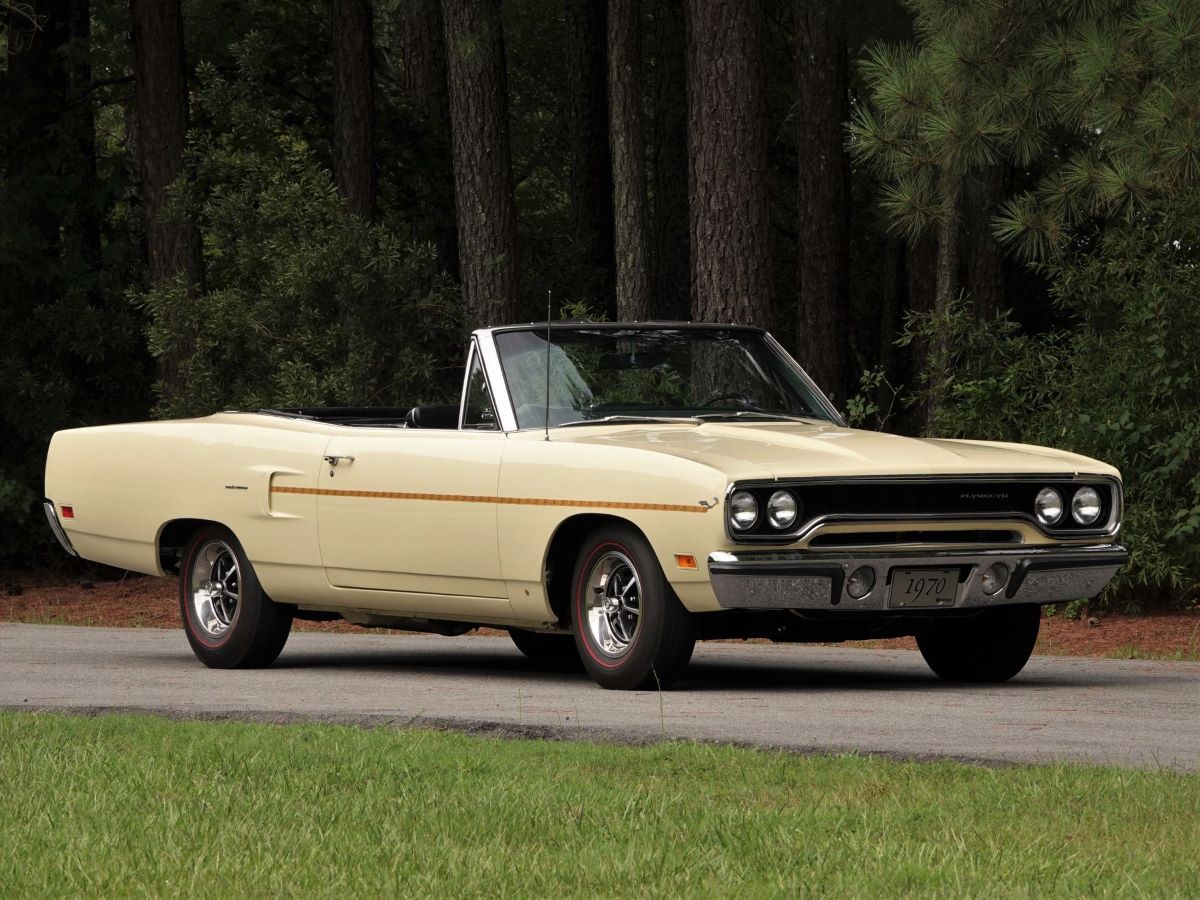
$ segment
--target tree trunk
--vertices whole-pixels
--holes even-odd
[[[512,323],[518,318],[518,271],[516,218],[509,135],[507,80],[499,0],[444,0],[443,11],[449,76],[451,124],[462,288],[467,322],[471,327]]]
[[[418,239],[435,243],[442,268],[458,279],[457,232],[454,213],[454,184],[450,134],[446,52],[443,34],[441,0],[407,0],[396,8],[399,53],[395,72],[405,104],[414,115],[424,133],[428,148],[424,164],[414,173],[421,183],[420,195],[417,199],[415,235]]]
[[[70,0],[67,25],[70,40],[67,75],[68,87],[68,107],[62,131],[64,144],[70,148],[70,172],[64,173],[64,178],[71,186],[71,194],[64,214],[62,231],[65,248],[77,257],[93,279],[98,276],[101,265],[101,218],[97,192],[97,176],[94,111],[91,98],[90,27],[90,0]]]
[[[761,40],[761,13],[758,0],[727,4],[710,0],[688,0],[688,74],[689,196],[692,266],[692,316],[699,321],[770,325],[772,289],[767,174],[767,135],[764,73]]]
[[[840,1],[795,0],[798,155],[797,226],[797,356],[802,365],[838,406],[844,404],[851,391],[848,310],[849,227],[849,161],[844,149],[844,124],[848,116],[846,40],[841,19]]]
[[[653,193],[652,268],[654,276],[653,310],[655,317],[682,320],[690,319],[690,242],[688,212],[688,158],[685,0],[657,0],[654,9],[655,61],[654,84],[654,138],[652,150]]]
[[[640,54],[640,3],[636,0],[609,0],[608,17],[609,86],[609,137],[613,169],[613,204],[615,223],[616,289],[618,318],[624,322],[651,319],[651,281],[649,269],[646,170],[642,115],[642,82]]]
[[[959,221],[962,187],[961,178],[944,170],[940,178],[940,188],[944,212],[937,231],[937,255],[936,286],[934,298],[934,314],[940,318],[946,315],[957,298],[959,290],[960,240]],[[929,402],[927,424],[932,425],[937,413],[945,403],[946,374],[950,359],[950,347],[943,328],[938,328],[930,344],[927,371]]]
[[[374,153],[374,44],[371,0],[332,0],[331,30],[333,47],[334,159],[335,180],[352,213],[368,221],[374,217],[376,197],[376,177]]]
[[[136,142],[146,225],[149,281],[155,284],[182,276],[189,295],[204,291],[204,277],[201,238],[197,227],[183,215],[167,215],[168,189],[184,172],[184,153],[188,124],[188,102],[183,51],[183,24],[180,0],[131,0],[135,103],[137,108],[138,137]],[[181,335],[179,341],[159,359],[160,377],[168,396],[179,389],[179,365],[191,355],[193,342],[188,335]]]
[[[608,139],[608,113],[605,100],[608,88],[608,67],[606,57],[606,14],[604,0],[566,0],[564,11],[566,35],[566,60],[568,115],[568,143],[570,166],[570,209],[572,233],[580,254],[582,296],[597,302],[609,318],[616,318],[617,311],[614,295],[614,237],[612,169]]]
[[[970,183],[964,202],[964,216],[969,250],[965,263],[965,281],[976,317],[982,322],[994,318],[1005,305],[1006,279],[1006,254],[1004,248],[993,235],[992,222],[1007,197],[1011,169],[1003,163],[986,168],[978,179]]]
[[[35,0],[27,6],[11,5],[7,12],[7,73],[4,108],[0,110],[9,119],[4,128],[11,143],[5,149],[8,167],[6,178],[14,187],[5,194],[0,226],[14,233],[28,227],[28,242],[24,245],[31,256],[31,269],[40,270],[33,280],[35,284],[55,274],[59,239],[59,222],[51,205],[44,203],[35,185],[54,185],[60,178],[54,167],[55,132],[67,101],[68,75],[62,59],[70,36],[68,24],[70,13],[68,0]],[[35,306],[38,298],[28,298]]]

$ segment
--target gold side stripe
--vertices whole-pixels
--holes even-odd
[[[357,497],[377,499],[432,501],[561,507],[706,513],[709,508],[701,505],[651,503],[616,501],[536,498],[403,492],[352,490],[278,486],[272,486],[271,493],[326,496]]]

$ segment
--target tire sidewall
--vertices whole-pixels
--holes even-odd
[[[208,665],[219,667],[236,666],[248,652],[253,637],[255,624],[261,613],[265,599],[259,581],[240,543],[229,529],[218,526],[201,528],[188,544],[179,578],[179,597],[183,624],[188,640],[197,656]],[[234,623],[222,638],[214,639],[206,634],[196,621],[190,595],[190,574],[197,555],[203,546],[213,540],[221,540],[233,550],[238,565],[240,586],[238,608]]]
[[[650,551],[643,538],[626,528],[611,527],[595,532],[583,545],[578,555],[572,585],[571,607],[573,631],[580,658],[591,676],[603,686],[629,686],[642,680],[644,672],[651,669],[663,638],[667,602],[674,602],[657,560]],[[621,552],[633,563],[641,588],[639,625],[630,646],[619,656],[612,656],[601,650],[594,641],[587,623],[586,605],[589,573],[597,558],[607,551]]]

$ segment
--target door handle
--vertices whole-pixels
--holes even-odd
[[[343,460],[350,463],[354,462],[355,458],[353,455],[325,455],[324,460],[332,467],[337,467],[339,463]]]

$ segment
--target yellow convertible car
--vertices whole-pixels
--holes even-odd
[[[1104,463],[1054,449],[980,441],[915,439],[849,428],[796,362],[761,329],[717,325],[561,323],[477,330],[469,343],[460,403],[397,409],[310,408],[223,412],[203,418],[74,429],[55,434],[48,454],[45,485],[48,523],[67,552],[127,570],[178,577],[182,624],[198,658],[212,667],[265,666],[281,653],[294,619],[342,619],[359,625],[458,634],[483,625],[508,629],[518,649],[538,661],[578,663],[604,688],[639,689],[669,685],[685,670],[697,639],[763,637],[778,641],[834,641],[914,635],[932,671],[947,680],[1001,681],[1023,669],[1038,635],[1040,605],[1095,596],[1128,558],[1117,540],[1123,503],[1119,472]]]

